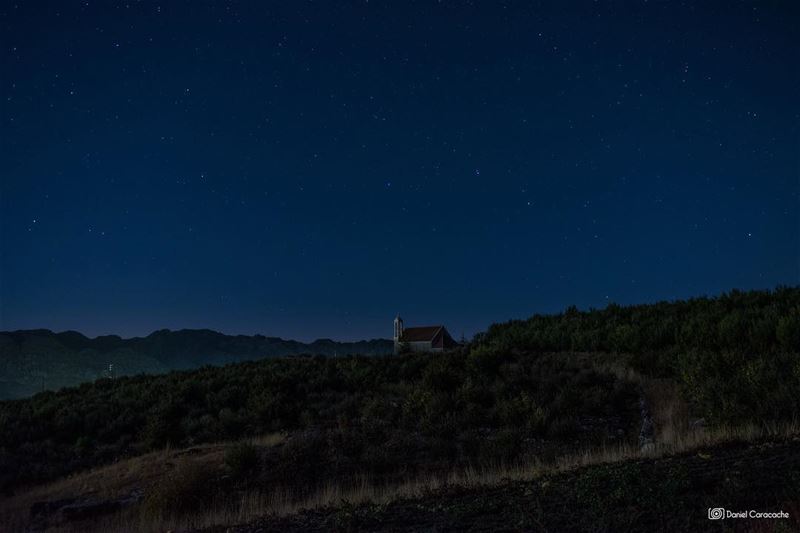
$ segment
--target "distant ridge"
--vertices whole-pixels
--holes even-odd
[[[352,354],[383,355],[392,353],[393,343],[387,339],[375,339],[367,341],[339,342],[328,339],[318,339],[310,343],[260,335],[228,335],[207,329],[158,330],[145,337],[122,338],[116,335],[107,335],[90,338],[76,331],[55,332],[45,329],[0,332],[0,399],[10,399],[28,396],[41,391],[70,386],[108,376],[109,364],[113,365],[113,375],[118,376],[145,373],[160,373],[209,365],[219,365],[246,360],[305,354],[330,356]]]

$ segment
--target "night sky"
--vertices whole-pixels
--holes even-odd
[[[259,333],[298,339],[391,337],[393,316],[400,311],[409,326],[443,322],[456,338],[478,332],[493,322],[577,307],[648,302],[800,282],[800,2],[493,2],[128,2],[3,2],[0,6],[0,255],[0,329],[47,328],[97,334],[144,335],[161,328],[206,327],[229,333]]]

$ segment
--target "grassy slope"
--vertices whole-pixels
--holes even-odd
[[[236,527],[211,528],[214,532],[231,531],[241,533],[261,531],[409,531],[508,531],[531,530],[560,531],[673,531],[706,530],[713,525],[706,516],[708,506],[737,510],[786,511],[793,517],[788,520],[769,521],[755,520],[726,521],[724,525],[733,529],[790,531],[800,527],[800,440],[796,437],[757,443],[729,443],[662,458],[646,458],[580,468],[572,471],[544,475],[530,481],[505,481],[495,486],[476,488],[451,487],[429,493],[420,497],[399,499],[385,504],[346,504],[280,517],[266,518]]]
[[[66,531],[159,531],[204,528],[214,532],[298,531],[517,530],[667,531],[704,530],[710,525],[704,516],[708,507],[789,512],[795,521],[727,521],[727,526],[760,531],[790,531],[800,526],[800,434],[797,426],[787,426],[771,433],[753,428],[733,432],[698,430],[691,439],[642,452],[635,446],[590,450],[545,463],[534,460],[512,466],[497,466],[479,470],[470,468],[454,469],[444,476],[426,474],[387,486],[367,480],[358,485],[331,484],[301,498],[275,485],[268,493],[248,484],[232,487],[236,505],[226,507],[214,502],[187,515],[167,516],[162,511],[198,493],[197,480],[225,479],[225,454],[237,445],[233,443],[199,446],[181,450],[164,450],[95,469],[24,491],[0,505],[0,530],[19,531],[50,524]],[[69,498],[84,501],[123,498],[137,491],[146,494],[140,505],[76,522],[64,523],[56,516],[31,517],[29,510],[34,503]],[[285,435],[271,435],[249,441],[259,449],[272,452],[286,445]],[[199,471],[208,474],[190,481]]]
[[[198,469],[215,473],[224,472],[224,454],[234,443],[216,443],[174,450],[168,448],[77,473],[54,482],[35,486],[19,492],[0,501],[0,531],[26,530],[32,527],[42,527],[59,521],[52,516],[33,517],[30,509],[38,502],[73,500],[80,502],[114,500],[128,497],[132,494],[150,494],[184,471]],[[285,435],[273,434],[250,440],[253,445],[264,448],[271,448],[284,441]],[[92,528],[91,519],[88,523],[77,524],[76,529]],[[106,528],[102,525],[97,525],[98,532]]]

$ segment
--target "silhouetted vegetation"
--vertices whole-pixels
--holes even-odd
[[[396,469],[399,465],[425,462],[510,459],[544,439],[596,442],[636,431],[638,394],[635,385],[559,356],[533,357],[518,355],[487,362],[462,352],[442,354],[413,354],[380,358],[357,357],[337,358],[311,357],[269,360],[162,375],[102,380],[71,389],[39,394],[30,399],[0,403],[0,473],[5,488],[27,481],[37,481],[163,447],[182,447],[205,442],[231,440],[278,431],[301,431],[283,449],[277,467],[286,468],[287,477],[318,478],[333,466],[358,463],[375,472]],[[228,465],[239,473],[254,466],[254,459],[237,450]]]
[[[731,292],[715,298],[698,298],[682,301],[630,306],[611,305],[601,310],[578,311],[574,306],[557,315],[536,315],[528,319],[492,325],[485,334],[477,336],[472,356],[490,360],[496,356],[515,351],[538,352],[566,351],[619,353],[630,366],[648,376],[677,378],[700,414],[720,423],[790,419],[800,413],[800,288],[783,287],[773,291]]]

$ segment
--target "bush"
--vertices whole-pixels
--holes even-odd
[[[687,396],[703,414],[714,422],[732,424],[750,422],[757,423],[790,420],[800,412],[800,372],[792,371],[800,368],[800,355],[794,353],[750,354],[735,350],[716,352],[693,350],[680,355],[680,381]]]
[[[239,480],[245,479],[253,476],[258,473],[260,466],[260,462],[258,450],[254,445],[246,442],[241,442],[228,447],[225,452],[224,462],[234,479]]]
[[[800,351],[800,310],[795,309],[793,313],[778,320],[776,331],[776,336],[778,341],[783,349],[789,351]]]
[[[216,495],[216,489],[217,485],[214,472],[209,470],[205,465],[193,462],[185,462],[177,465],[171,475],[163,477],[159,482],[147,491],[143,504],[143,513],[148,517],[154,519],[171,517],[186,513],[196,512],[209,506]]]

